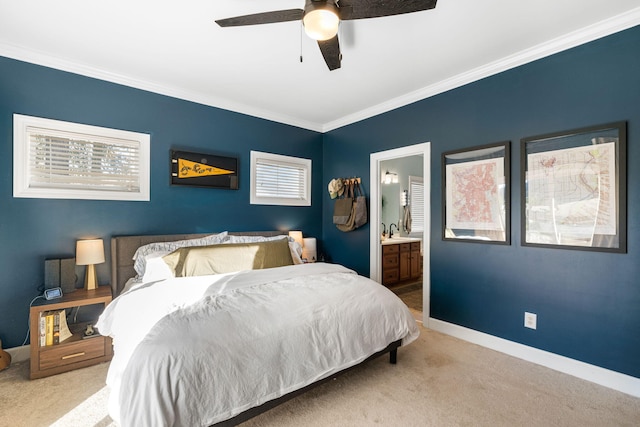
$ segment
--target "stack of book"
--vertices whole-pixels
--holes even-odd
[[[46,311],[40,313],[39,326],[40,346],[49,346],[58,344],[72,336],[67,323],[65,309]]]

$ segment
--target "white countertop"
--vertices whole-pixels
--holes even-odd
[[[409,237],[395,237],[395,236],[391,238],[386,238],[380,242],[382,245],[397,244],[415,242],[419,242],[423,239],[419,238]]]

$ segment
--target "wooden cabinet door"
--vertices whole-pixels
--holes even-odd
[[[400,244],[399,270],[399,277],[400,281],[406,280],[411,277],[411,259],[410,244]]]
[[[410,276],[412,279],[419,278],[421,274],[421,266],[422,264],[420,248],[420,243],[418,242],[411,243],[410,270]]]

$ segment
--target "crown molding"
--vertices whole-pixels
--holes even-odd
[[[28,49],[6,43],[0,42],[0,55],[5,57],[76,74],[167,96],[208,106],[222,109],[271,121],[314,131],[322,133],[322,124],[303,120],[299,118],[276,113],[226,99],[217,97],[210,97],[187,91],[178,88],[103,70],[98,68],[52,56],[43,52]]]
[[[640,7],[546,42],[468,71],[428,86],[343,117],[337,120],[326,123],[321,127],[323,133],[384,113],[465,85],[502,72],[537,60],[633,27],[640,24]]]
[[[79,63],[55,57],[45,53],[6,43],[0,43],[0,55],[10,58],[77,74],[200,104],[318,132],[324,133],[410,104],[525,64],[638,25],[640,21],[640,7],[632,10],[509,56],[403,95],[324,124],[300,119],[292,116],[279,114],[219,97],[210,97],[154,82],[142,80]]]

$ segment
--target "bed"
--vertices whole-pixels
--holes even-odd
[[[282,232],[227,233],[114,237],[111,242],[113,301],[105,310],[96,325],[100,333],[113,337],[114,356],[106,379],[110,389],[109,414],[122,426],[210,426],[236,425],[283,402],[372,358],[389,353],[391,363],[395,363],[398,348],[416,339],[420,331],[407,306],[385,287],[342,266],[328,263],[302,263],[299,257],[300,248]]]

